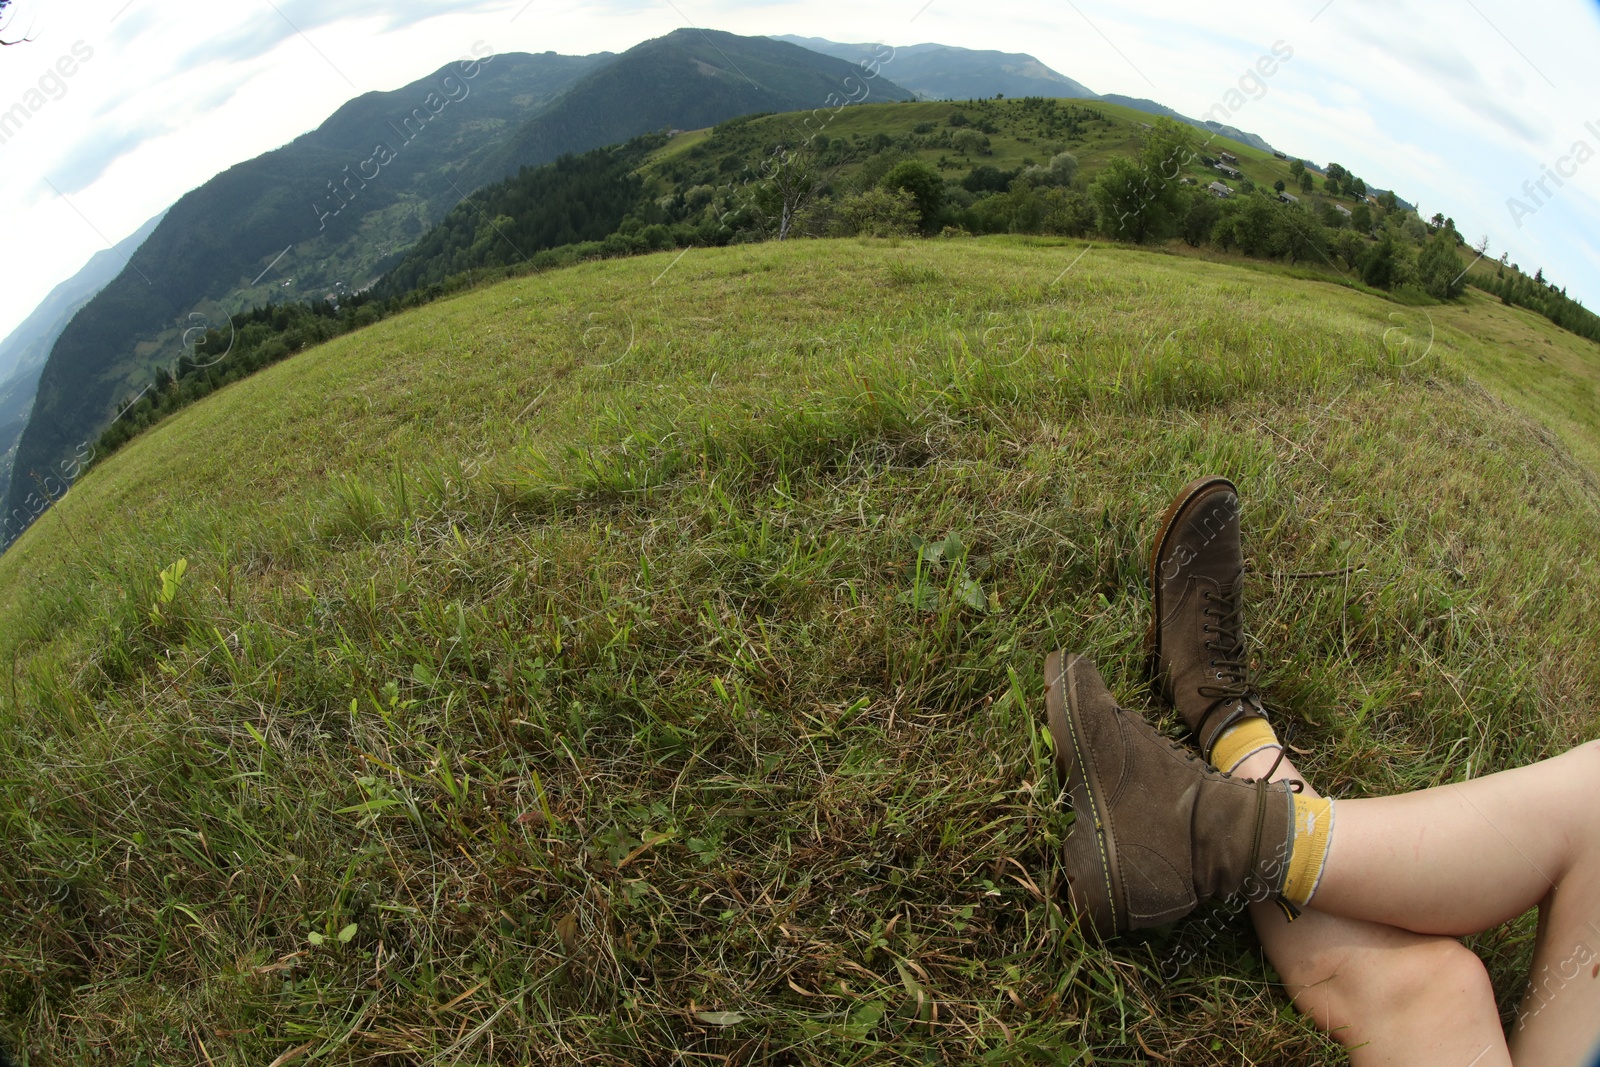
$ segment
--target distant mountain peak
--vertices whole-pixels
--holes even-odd
[[[923,99],[974,99],[1003,95],[1008,97],[1037,96],[1095,99],[1098,94],[1028,54],[971,49],[930,42],[904,46],[867,43],[838,43],[823,38],[780,35],[772,39],[854,62],[872,60],[882,76],[890,78]]]
[[[1118,94],[1100,95],[1028,54],[971,49],[935,43],[896,45],[834,42],[823,38],[780,35],[773,39],[851,61],[873,60],[880,72],[923,99],[967,99],[1032,96],[1096,99],[1175,119],[1205,131],[1219,133],[1265,151],[1276,151],[1263,137],[1230,126],[1197,121],[1155,101]]]

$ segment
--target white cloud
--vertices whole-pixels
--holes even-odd
[[[1386,0],[1243,0],[1226,8],[1167,0],[1133,6],[1102,0],[1022,0],[990,5],[917,0],[868,5],[842,0],[531,0],[271,0],[226,5],[207,0],[86,0],[70,7],[20,0],[17,19],[38,14],[36,41],[6,50],[0,70],[0,114],[23,99],[78,41],[94,53],[0,145],[0,195],[13,208],[0,261],[0,335],[108,240],[118,240],[212,174],[311,130],[358,92],[397,88],[464,54],[480,39],[496,51],[616,52],[689,23],[747,34],[795,34],[903,45],[928,41],[1029,54],[1100,92],[1150,97],[1193,116],[1206,112],[1278,40],[1295,50],[1261,95],[1228,120],[1290,151],[1342,163],[1374,184],[1454,218],[1469,237],[1488,232],[1493,246],[1600,306],[1600,275],[1593,246],[1600,235],[1600,158],[1584,167],[1516,227],[1505,203],[1584,138],[1600,152],[1600,85],[1592,76],[1593,56],[1600,53],[1600,7],[1543,0],[1474,0],[1473,6]],[[44,184],[47,177],[71,197],[70,207]]]

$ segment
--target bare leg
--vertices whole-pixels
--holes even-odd
[[[1290,924],[1274,904],[1252,904],[1251,912],[1261,943],[1297,1008],[1348,1049],[1353,1067],[1506,1067],[1512,1063],[1501,1028],[1492,987],[1479,957],[1452,938],[1422,935],[1385,925],[1330,915],[1311,907]],[[1260,776],[1270,769],[1276,754],[1257,754],[1236,771],[1243,777]],[[1303,778],[1286,759],[1273,778]]]
[[[1573,946],[1600,933],[1600,742],[1592,742],[1550,760],[1462,783],[1391,797],[1342,801],[1336,805],[1333,835],[1321,885],[1312,901],[1319,910],[1429,934],[1464,935],[1491,928],[1547,901],[1548,940]],[[1595,983],[1594,1017],[1600,1020],[1600,983]]]
[[[1312,903],[1317,911],[1354,920],[1391,925],[1422,934],[1458,935],[1487,929],[1538,905],[1541,910],[1540,934],[1527,996],[1511,1039],[1518,1067],[1588,1063],[1600,1044],[1600,743],[1591,742],[1553,759],[1468,782],[1395,797],[1339,802],[1325,877]],[[1262,920],[1264,942],[1272,936],[1270,924]]]

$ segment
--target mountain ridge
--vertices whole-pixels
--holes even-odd
[[[1064,96],[1094,99],[1098,96],[1080,82],[1053,70],[1031,55],[987,50],[976,50],[933,43],[892,47],[887,58],[883,54],[884,45],[834,42],[824,38],[777,35],[772,38],[847,60],[874,63],[877,70],[925,99],[963,99],[1001,94],[1008,96]]]
[[[27,318],[0,343],[0,364],[6,368],[0,375],[0,501],[4,499],[10,484],[16,448],[35,399],[38,379],[55,341],[80,309],[117,276],[132,255],[165,216],[165,208],[113,247],[97,251],[77,274],[55,287]]]
[[[522,167],[547,163],[564,154],[622,142],[669,126],[694,130],[746,114],[830,106],[835,102],[857,102],[851,83],[862,84],[862,70],[855,64],[785,42],[706,29],[684,28],[628,49],[607,66],[578,80],[541,114],[532,117],[478,172],[474,189],[516,172]],[[884,77],[864,84],[865,99],[909,99],[913,94]],[[807,56],[822,56],[823,62],[808,61]]]
[[[37,398],[14,460],[35,482],[77,473],[79,456],[158,366],[174,364],[197,326],[225,328],[231,312],[286,299],[334,299],[362,288],[472,190],[529,166],[671,125],[694,128],[762,110],[795,110],[846,102],[859,67],[794,45],[711,30],[680,30],[614,55],[488,54],[479,44],[471,56],[395,91],[365,94],[343,104],[323,123],[280,148],[227,168],[181,198],[122,270],[62,331],[39,378]],[[5,513],[29,520],[58,493],[35,498],[14,479],[6,496]],[[875,98],[908,99],[913,95],[883,78],[870,86]]]
[[[1230,125],[1192,118],[1154,100],[1120,94],[1099,94],[1028,54],[969,49],[932,43],[903,46],[835,42],[825,38],[777,35],[773,38],[843,58],[873,62],[878,68],[898,76],[902,84],[926,98],[955,100],[1004,96],[1068,97],[1101,100],[1155,115],[1169,117],[1208,133],[1219,133],[1263,151],[1278,151],[1261,136]],[[951,63],[975,63],[985,59],[1000,66],[1001,75],[965,74],[951,71]]]

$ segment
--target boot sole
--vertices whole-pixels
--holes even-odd
[[[1216,488],[1225,487],[1237,495],[1237,487],[1231,480],[1221,476],[1208,475],[1189,483],[1176,497],[1166,512],[1153,544],[1150,556],[1150,584],[1153,598],[1151,615],[1145,639],[1147,676],[1154,685],[1160,686],[1160,632],[1158,624],[1161,617],[1161,599],[1159,575],[1159,561],[1164,554],[1170,537],[1180,518],[1196,500]]]
[[[1087,921],[1079,926],[1103,941],[1118,934],[1126,925],[1125,908],[1119,908],[1117,887],[1121,884],[1115,842],[1108,811],[1092,764],[1084,758],[1084,744],[1068,674],[1083,656],[1056,651],[1046,657],[1046,698],[1048,721],[1056,749],[1058,768],[1064,787],[1074,801],[1075,821],[1066,841],[1065,856],[1069,895],[1075,914]],[[1086,844],[1086,834],[1092,837],[1092,848]],[[1080,790],[1088,805],[1079,803]]]

